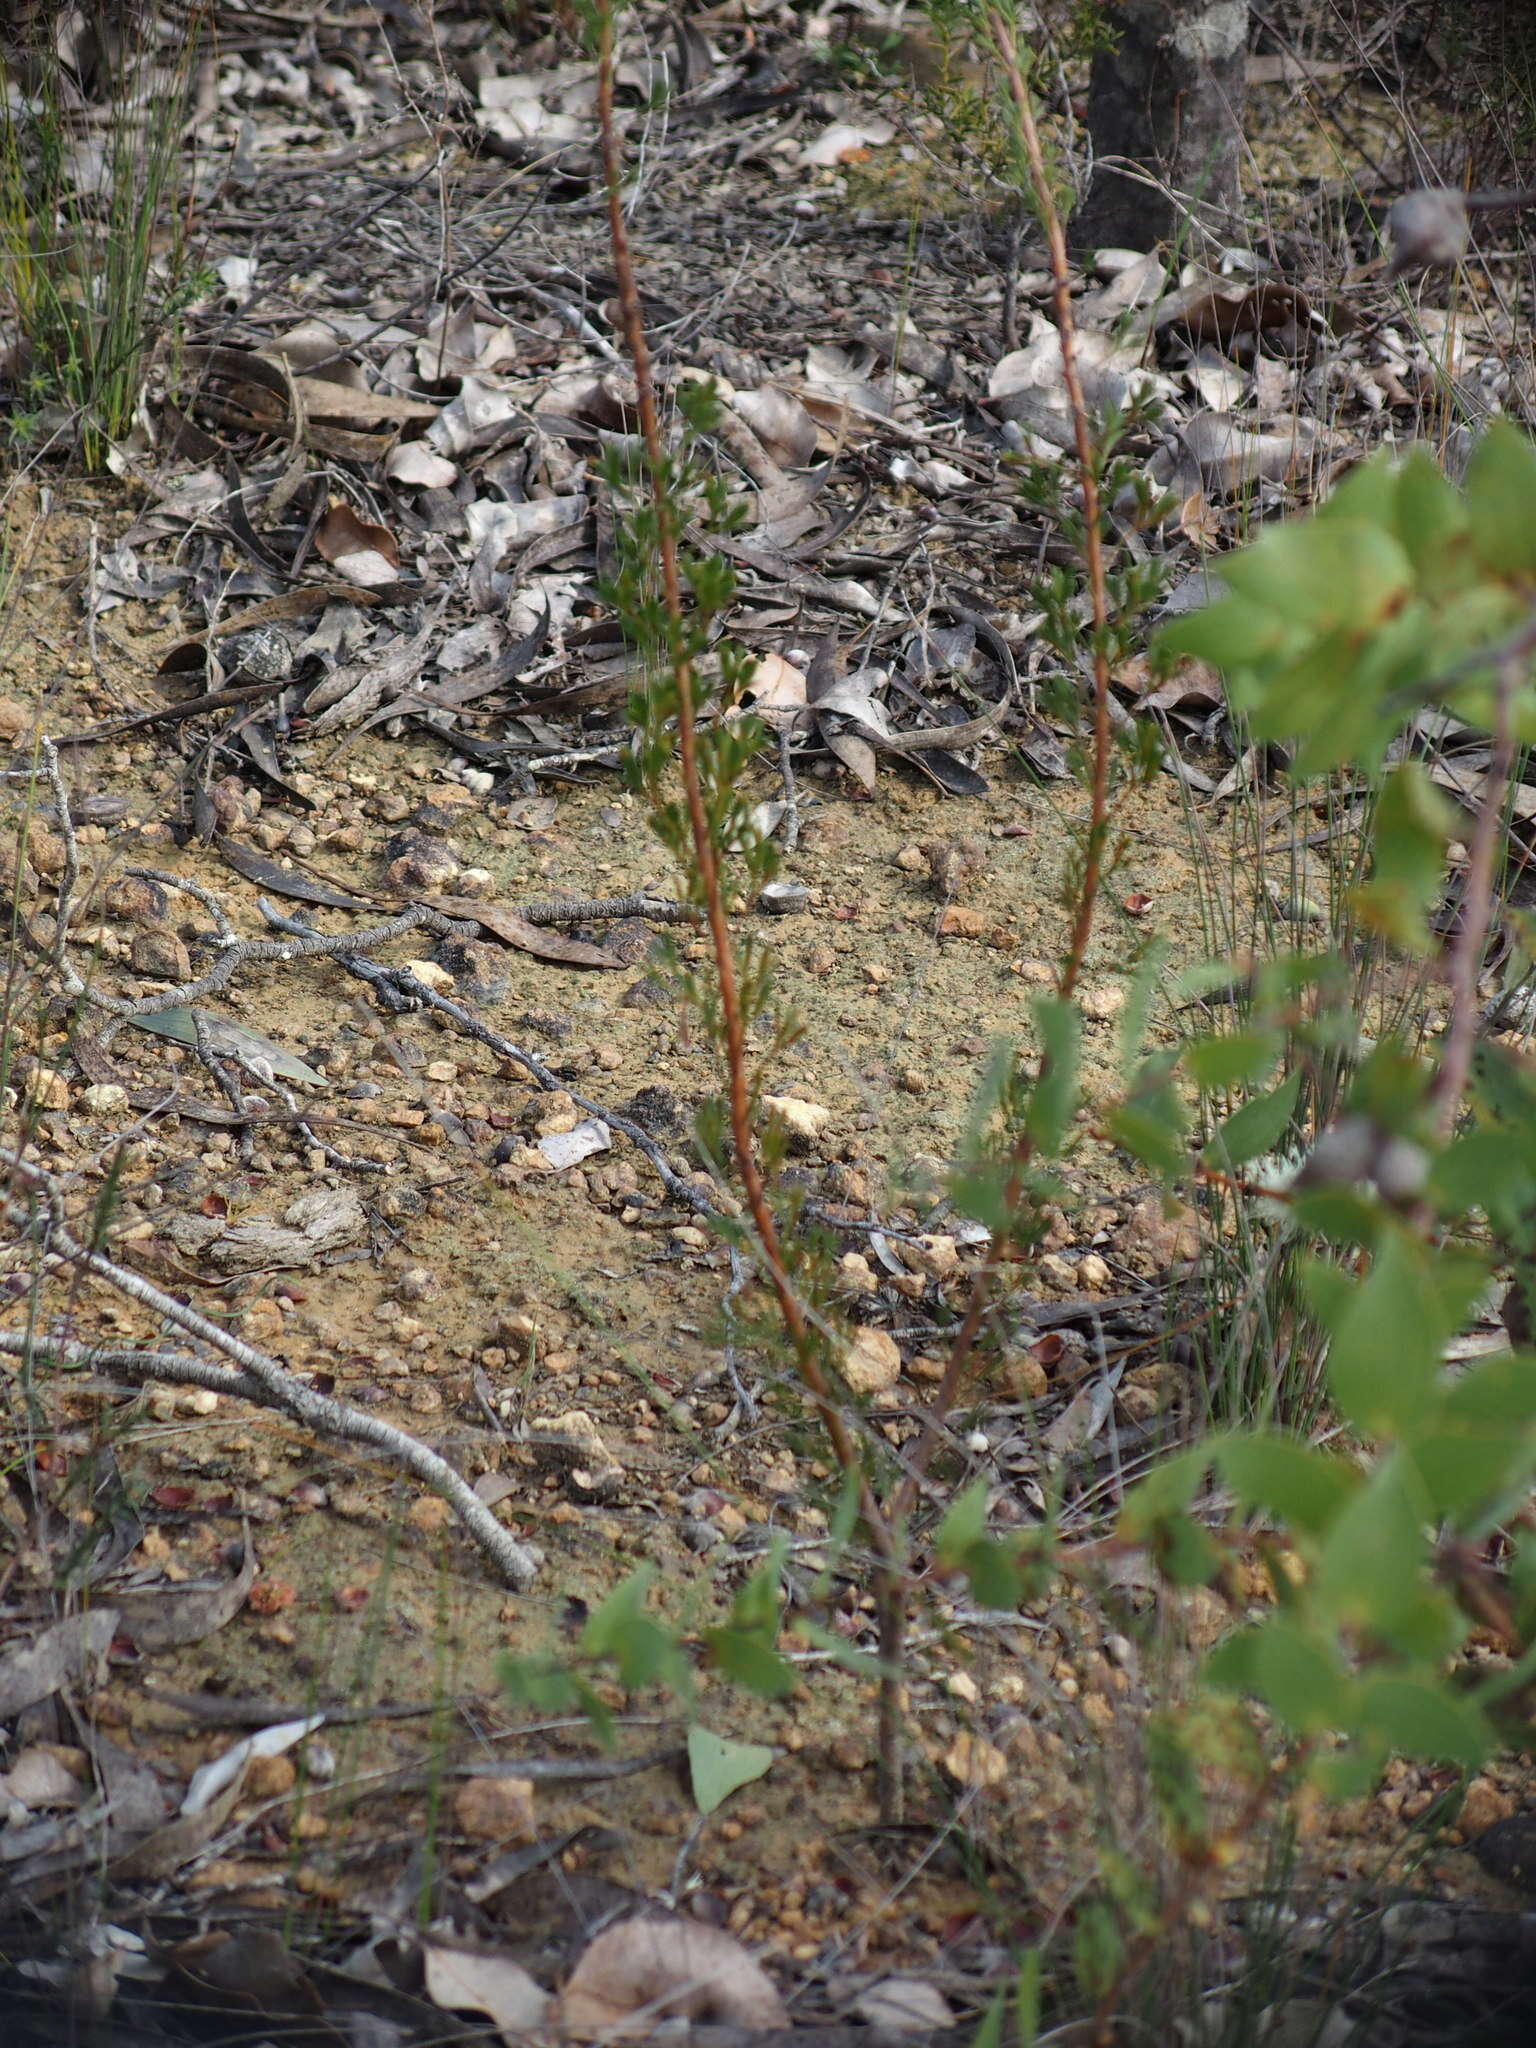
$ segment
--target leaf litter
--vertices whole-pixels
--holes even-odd
[[[650,957],[655,854],[616,778],[637,671],[597,593],[614,517],[596,459],[633,429],[633,390],[617,359],[606,254],[578,211],[594,180],[589,66],[528,63],[498,39],[450,116],[388,122],[387,68],[339,64],[328,23],[301,64],[264,28],[230,66],[208,134],[231,197],[195,190],[222,284],[159,363],[116,468],[146,487],[108,549],[44,531],[20,604],[90,654],[43,717],[69,766],[64,808],[127,798],[117,823],[75,822],[78,875],[62,955],[114,1005],[16,1070],[45,1164],[89,1191],[116,1158],[128,1191],[113,1244],[333,1391],[446,1443],[560,1567],[560,1592],[599,1600],[625,1550],[694,1551],[729,1592],[771,1518],[813,1548],[826,1518],[787,1443],[748,1452],[710,1323],[725,1264],[678,1191],[718,1199],[678,1139],[708,1066],[672,1025],[665,971]],[[763,771],[776,829],[802,824],[781,957],[812,1030],[772,1080],[822,1221],[841,1233],[844,1292],[899,1425],[979,1251],[921,1191],[954,1147],[987,1034],[1015,1026],[1056,942],[1050,897],[1066,844],[1049,792],[1077,732],[1050,704],[1029,570],[1064,558],[1057,522],[1021,505],[1009,462],[1061,454],[1066,416],[1044,290],[1025,260],[1017,347],[998,347],[1003,285],[964,218],[933,223],[950,265],[919,263],[893,329],[908,226],[855,212],[907,130],[809,71],[793,34],[764,73],[741,40],[691,24],[677,36],[683,92],[635,221],[667,379],[712,374],[729,407],[717,443],[743,512],[731,633],[756,657],[756,702],[784,743]],[[62,1815],[10,1862],[22,1896],[106,1859],[126,1910],[154,1926],[145,1883],[177,1876],[246,1918],[276,1900],[297,1857],[308,1898],[350,1911],[390,1833],[343,1821],[326,1792],[341,1764],[303,1713],[304,1777],[285,1748],[249,1752],[211,1805],[118,1838],[89,1801],[130,1781],[103,1741],[70,1743],[87,1705],[186,1783],[207,1740],[137,1698],[143,1664],[226,1692],[247,1673],[394,1705],[431,1661],[409,1646],[385,1685],[363,1680],[369,1629],[430,1646],[441,1501],[394,1498],[374,1467],[305,1445],[211,1384],[143,1386],[129,1362],[163,1341],[149,1309],[97,1321],[59,1287],[6,1355],[59,1361],[57,1436],[30,1481],[57,1557],[89,1532],[69,1489],[81,1430],[147,1413],[171,1442],[124,1447],[132,1487],[171,1477],[192,1499],[143,1493],[140,1569],[167,1570],[182,1620],[154,1584],[80,1619],[51,1620],[45,1555],[14,1579],[0,1704],[50,1717],[14,1806]],[[862,1815],[868,1751],[854,1688],[822,1674],[792,1713],[748,1708],[699,1804],[726,1817],[698,1844],[679,1788],[575,1803],[549,1896],[571,1894],[605,1861],[659,1894],[678,1851],[694,1855],[705,1921],[625,1919],[545,1986],[448,1910],[386,1987],[401,2029],[421,1998],[519,2033],[554,1992],[575,2028],[688,2008],[743,2028],[781,2025],[779,1995],[736,1937],[792,1955],[828,2019],[839,2010],[817,1944],[873,1962],[841,1987],[867,2015],[945,2024],[934,2000],[887,1987],[876,1950],[928,1969],[969,1954],[968,2009],[988,2002],[966,1885],[920,1864],[923,1911],[891,1910],[888,1863],[832,1828]],[[1309,502],[1347,462],[1433,405],[1444,365],[1433,336],[1359,320],[1325,279],[1106,253],[1085,274],[1079,308],[1095,403],[1155,387],[1167,410],[1138,456],[1179,513],[1140,539],[1199,595],[1219,545]],[[968,1456],[1027,1514],[1064,1478],[1084,1527],[1156,1444],[1171,1376],[1154,1358],[1165,1270],[1182,1252],[1109,1157],[1088,1156],[1020,1300],[1011,1400],[986,1403]],[[923,1747],[978,1811],[983,1854],[1033,1842],[1028,1898],[1050,1913],[1072,1890],[1062,1839],[1102,1823],[1055,1719],[1068,1680],[1091,1702],[1135,1698],[1140,1681],[1095,1642],[1028,1626],[999,1662],[984,1617],[953,1613],[977,1669],[920,1674]],[[1175,931],[1194,916],[1177,787],[1233,790],[1249,772],[1205,679],[1125,677],[1127,716],[1159,719],[1168,785],[1137,800],[1121,900]],[[198,1950],[111,1929],[74,1986],[173,1983],[263,2017],[346,2009],[335,1979],[248,1924]],[[398,861],[444,862],[411,976],[540,1042],[547,1059],[463,1036],[391,981],[346,994],[347,933],[268,919],[254,891],[377,925]],[[70,850],[44,825],[5,881],[45,951]],[[545,1624],[462,1574],[450,1626],[464,1642],[540,1641]],[[455,1741],[528,1744],[473,1653]],[[3,734],[28,761],[43,678],[13,643]],[[202,896],[112,897],[124,845],[174,867]],[[1436,778],[1475,801],[1481,735],[1422,734]],[[455,180],[455,250],[423,289],[409,243],[435,234],[434,178]],[[241,1014],[162,1006],[178,946]],[[1491,307],[1458,328],[1458,375],[1501,363],[1506,338]],[[245,1515],[261,1530],[262,1577],[210,1573]],[[638,135],[657,60],[636,39],[623,122]],[[327,1108],[275,1127],[267,1085],[317,1090]],[[552,1427],[589,1408],[585,1456],[542,1462]],[[569,939],[527,915],[547,893],[587,910]],[[240,950],[310,930],[336,949],[282,960]],[[855,1581],[834,1610],[846,1643],[874,1647]],[[1118,941],[1093,962],[1106,1025],[1120,987]],[[462,62],[485,27],[446,10],[444,48]],[[430,107],[443,81],[406,36],[408,76]],[[628,969],[611,1004],[563,968]],[[382,1542],[401,1547],[401,1614],[374,1564]],[[296,309],[281,280],[303,274],[336,302]],[[151,1064],[118,1021],[167,1041]],[[1004,1805],[1010,1775],[1034,1787],[1027,1811]],[[976,832],[992,861],[944,852]],[[352,1164],[321,1135],[344,1118]],[[188,1096],[197,1068],[224,1108]]]

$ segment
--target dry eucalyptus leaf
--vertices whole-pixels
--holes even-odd
[[[420,1945],[426,1996],[443,2011],[466,2011],[485,2014],[509,2041],[515,2042],[541,2025],[550,1999],[526,1971],[509,1956],[490,1951],[452,1948],[428,1939]]]
[[[456,464],[435,452],[424,441],[399,442],[389,453],[384,465],[386,475],[395,482],[418,488],[448,489],[457,480],[459,472]]]
[[[796,161],[803,168],[829,168],[861,158],[869,148],[883,146],[892,141],[896,131],[889,121],[876,117],[861,124],[834,122],[801,148]]]
[[[199,1043],[199,1027],[209,1049],[218,1056],[236,1058],[259,1071],[263,1067],[279,1078],[318,1087],[327,1085],[322,1075],[260,1033],[229,1019],[195,1008],[180,1006],[128,1020],[134,1027],[191,1047]]]
[[[660,2018],[684,2016],[695,2022],[759,2030],[787,2027],[790,2019],[777,1990],[761,1967],[733,1937],[702,1922],[646,1916],[626,1920],[601,1932],[584,1952],[557,2005],[563,2031],[584,2040],[611,2033],[618,2038],[646,2038]]]
[[[774,727],[791,723],[807,703],[807,680],[805,672],[771,651],[759,660],[747,681],[742,698],[742,708],[749,709]]]
[[[93,1608],[90,1613],[68,1619],[42,1632],[32,1643],[8,1648],[0,1667],[0,1722],[6,1722],[68,1685],[86,1693],[94,1688],[99,1664],[115,1634],[118,1616],[114,1608]]]
[[[535,925],[508,909],[472,898],[452,896],[422,896],[416,900],[456,921],[475,922],[505,944],[547,960],[568,965],[615,969],[626,964],[604,948],[568,937],[554,929]]]
[[[1310,464],[1316,448],[1317,430],[1313,422],[1298,416],[1286,432],[1274,434],[1248,432],[1239,416],[1208,412],[1194,414],[1180,430],[1180,437],[1206,488],[1226,492],[1239,491],[1261,480],[1283,483]]]
[[[36,1744],[18,1754],[9,1770],[0,1774],[0,1802],[13,1803],[30,1812],[53,1808],[75,1808],[86,1798],[86,1789],[81,1779],[68,1765],[56,1745]],[[83,1752],[75,1751],[74,1756],[83,1758]]]
[[[226,1625],[244,1604],[259,1569],[253,1544],[247,1538],[240,1570],[227,1580],[215,1582],[167,1583],[142,1590],[125,1591],[115,1595],[121,1618],[120,1626],[141,1653],[153,1653],[204,1639]]]
[[[757,389],[736,392],[730,401],[731,407],[752,429],[770,453],[786,467],[801,467],[811,462],[817,447],[819,432],[816,422],[793,395],[775,386],[765,385]]]
[[[193,2002],[270,2019],[317,2019],[323,2013],[322,2001],[299,1957],[291,1952],[275,1928],[253,1927],[208,1930],[171,1949],[168,1959],[176,1974],[176,1988],[183,2000],[190,1994]]]

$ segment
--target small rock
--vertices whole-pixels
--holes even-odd
[[[1173,1203],[1170,1212],[1161,1195],[1151,1194],[1136,1205],[1115,1237],[1113,1246],[1119,1258],[1141,1277],[1160,1275],[1173,1265],[1197,1258],[1200,1248],[1199,1224],[1195,1212],[1185,1204]]]
[[[67,862],[66,846],[62,836],[40,824],[34,816],[27,830],[26,851],[28,861],[38,874],[51,879],[61,875]]]
[[[521,1777],[480,1777],[468,1779],[454,1795],[454,1816],[464,1834],[485,1841],[528,1843],[536,1839],[538,1828],[533,1782]]]
[[[35,1108],[46,1111],[58,1111],[69,1107],[69,1087],[65,1076],[56,1070],[41,1064],[34,1064],[24,1082],[26,1098]]]
[[[117,1084],[107,1083],[94,1083],[83,1089],[80,1098],[81,1106],[90,1114],[104,1116],[118,1114],[126,1110],[130,1104],[126,1089]]]
[[[412,960],[405,963],[407,970],[428,989],[434,993],[446,996],[452,994],[455,984],[452,975],[432,960]]]
[[[959,1785],[966,1787],[989,1787],[1002,1783],[1010,1774],[1012,1768],[1003,1753],[992,1743],[963,1730],[955,1739],[943,1760],[944,1768]]]
[[[791,881],[780,881],[767,884],[760,893],[758,900],[759,908],[767,914],[777,916],[800,915],[808,909],[810,902],[810,890],[804,883]]]
[[[1112,1277],[1109,1267],[1097,1254],[1087,1253],[1078,1263],[1076,1271],[1079,1285],[1089,1291],[1103,1291],[1111,1285]]]
[[[762,1107],[783,1124],[793,1149],[807,1149],[831,1121],[832,1111],[823,1104],[803,1101],[787,1095],[762,1097]]]
[[[910,1266],[934,1278],[943,1279],[950,1277],[958,1270],[960,1263],[959,1249],[954,1238],[946,1234],[927,1234],[913,1240],[903,1241],[900,1248],[902,1255]]]
[[[1457,1822],[1464,1839],[1469,1841],[1485,1834],[1488,1829],[1511,1818],[1517,1809],[1514,1797],[1500,1788],[1486,1775],[1480,1775],[1469,1782],[1465,1790]],[[1536,1842],[1536,1829],[1532,1839]]]
[[[11,745],[28,729],[32,721],[33,714],[30,708],[19,700],[12,697],[0,697],[0,743]]]
[[[1035,1274],[1039,1282],[1064,1291],[1074,1291],[1078,1285],[1077,1269],[1052,1251],[1042,1255],[1036,1263]]]
[[[226,681],[237,676],[260,682],[279,682],[291,676],[294,665],[294,648],[288,637],[277,626],[266,624],[246,629],[230,636],[219,645],[219,658],[226,671]]]
[[[397,1299],[401,1301],[421,1302],[433,1299],[441,1292],[441,1284],[436,1274],[429,1268],[420,1265],[407,1268],[400,1273],[393,1290]]]
[[[841,1370],[844,1380],[855,1395],[868,1396],[885,1391],[895,1383],[900,1374],[901,1356],[899,1348],[887,1332],[868,1326],[860,1326],[842,1358]]]
[[[241,1788],[242,1797],[253,1800],[266,1800],[281,1797],[291,1792],[297,1781],[297,1768],[294,1759],[288,1753],[270,1756],[252,1756],[246,1766]]]
[[[424,836],[419,837],[388,864],[387,878],[394,888],[407,895],[433,895],[451,891],[461,876],[461,864],[445,841]]]
[[[1016,1400],[1034,1400],[1042,1398],[1048,1390],[1048,1377],[1043,1365],[1028,1352],[1016,1357],[1009,1357],[1004,1363],[1004,1376],[1010,1395]]]
[[[837,1268],[839,1292],[855,1295],[866,1295],[876,1293],[880,1282],[867,1260],[861,1253],[849,1252],[840,1257]]]
[[[177,984],[191,980],[191,966],[186,947],[173,931],[166,929],[148,929],[136,933],[130,948],[130,963],[135,972],[152,979]]]
[[[1078,1000],[1079,1009],[1085,1019],[1095,1022],[1109,1022],[1120,1014],[1126,1004],[1126,990],[1122,984],[1112,984],[1100,988],[1081,991]]]
[[[987,938],[992,928],[992,920],[986,913],[971,907],[952,903],[947,905],[939,917],[937,929],[940,936],[963,939],[978,940]]]

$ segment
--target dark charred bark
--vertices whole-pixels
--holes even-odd
[[[1081,248],[1113,246],[1147,249],[1160,242],[1184,241],[1198,253],[1209,236],[1226,243],[1242,231],[1239,180],[1248,15],[1247,0],[1110,0],[1104,15],[1113,47],[1094,56],[1087,116],[1095,160],[1089,192],[1072,220],[1072,241]]]

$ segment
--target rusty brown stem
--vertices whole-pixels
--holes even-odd
[[[892,1535],[823,1367],[812,1327],[788,1273],[775,1220],[755,1154],[746,1032],[716,846],[711,836],[699,768],[694,671],[686,650],[679,552],[680,516],[669,490],[652,366],[623,210],[620,147],[614,116],[614,0],[602,0],[598,8],[598,122],[610,239],[622,331],[634,374],[640,430],[649,472],[670,661],[676,684],[679,766],[692,845],[714,959],[724,1042],[729,1121],[738,1174],[763,1265],[793,1349],[797,1370],[841,1471],[856,1475],[861,1516],[880,1565],[876,1591],[882,1602],[881,1643],[895,1655],[881,1675],[880,1781],[882,1809],[893,1816],[899,1801],[899,1670],[904,1637],[905,1577]]]
[[[1093,711],[1089,820],[1067,951],[1057,976],[1057,994],[1070,998],[1080,979],[1095,916],[1110,821],[1109,782],[1112,753],[1107,636],[1108,614],[1097,463],[1092,426],[1077,365],[1075,327],[1071,304],[1071,273],[1062,223],[1050,186],[1029,90],[1011,33],[999,12],[988,10],[988,30],[1007,79],[1025,151],[1036,208],[1047,238],[1060,354],[1071,415],[1084,521],[1083,558],[1090,594],[1093,629]],[[899,1525],[912,1506],[947,1419],[973,1373],[975,1348],[990,1308],[998,1273],[1018,1242],[1010,1228],[1000,1235],[976,1278],[967,1312],[907,1463],[907,1471],[891,1505],[891,1520]],[[1015,1144],[1003,1197],[1010,1218],[1019,1208],[1032,1147],[1026,1134]]]

